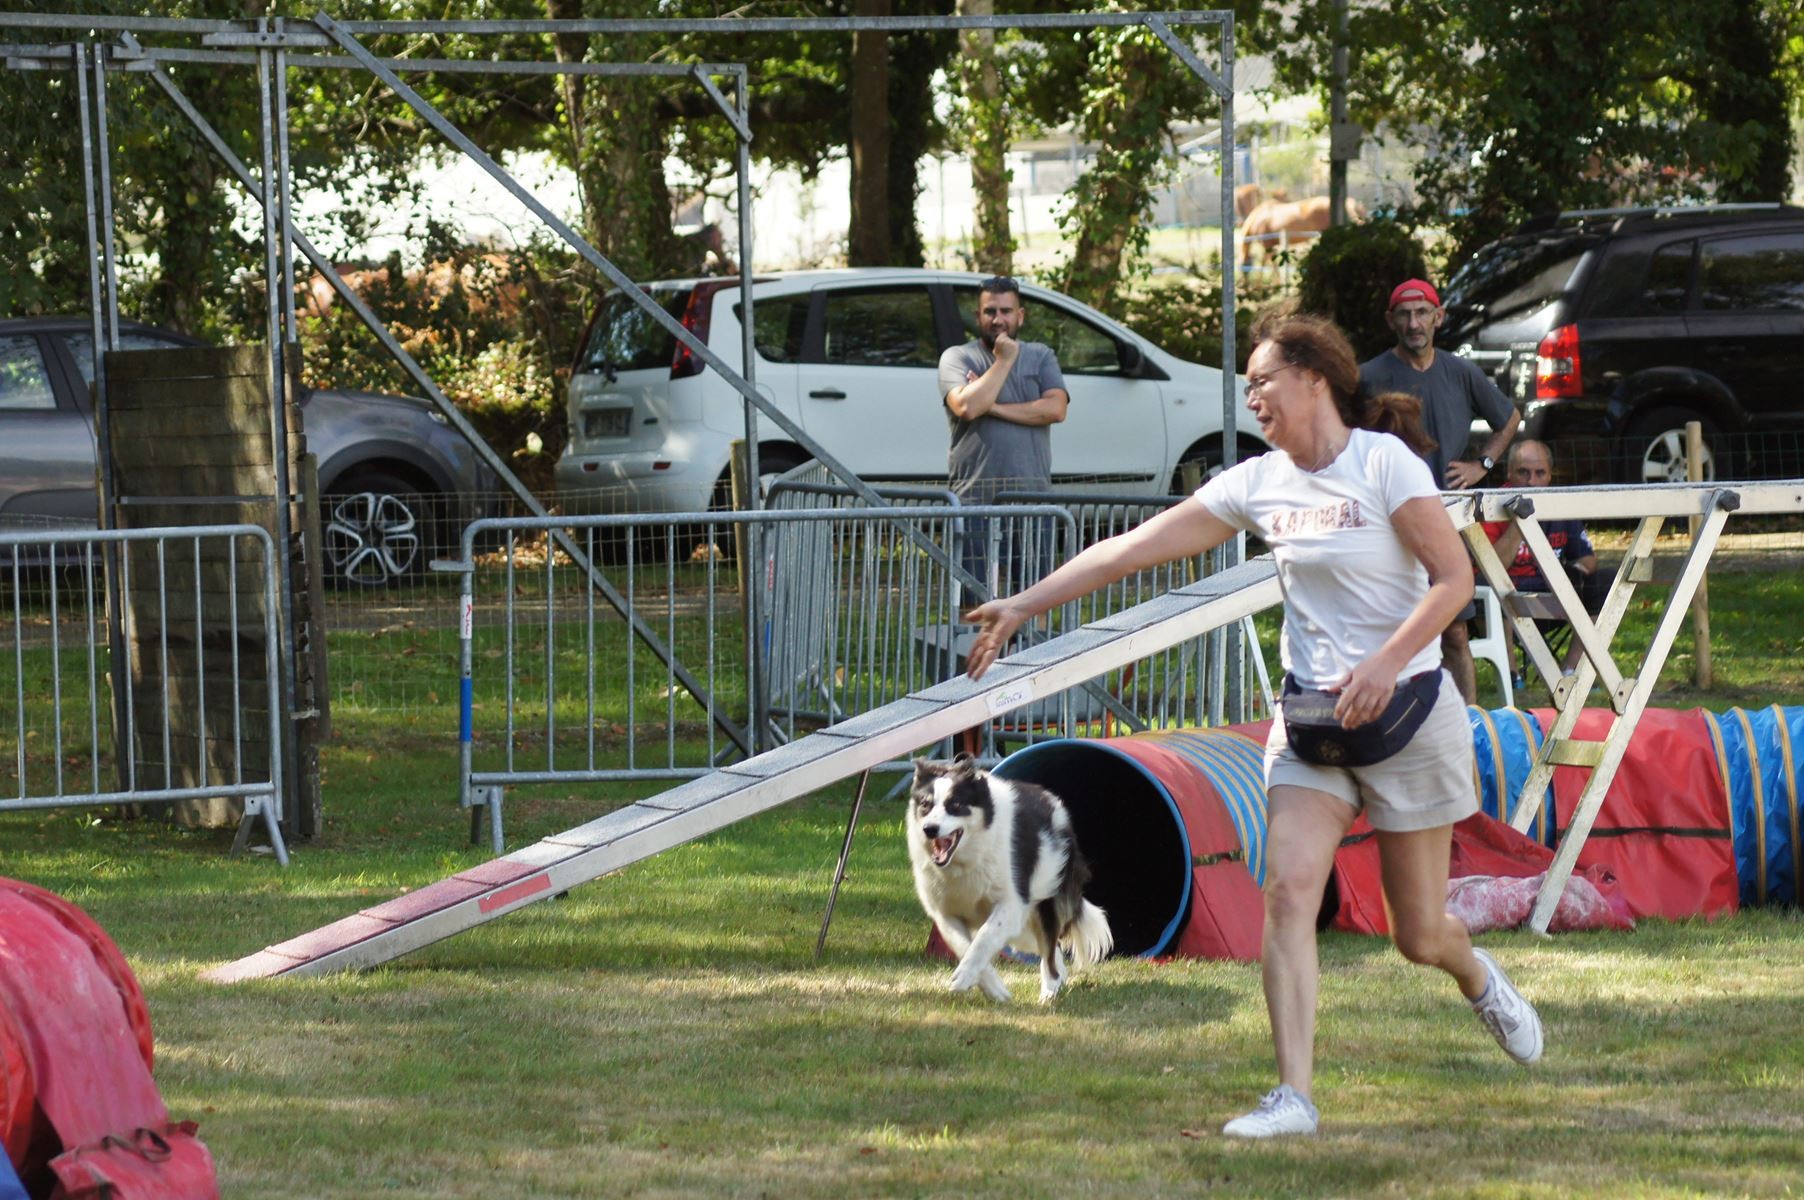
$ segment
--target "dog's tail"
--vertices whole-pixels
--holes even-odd
[[[1061,939],[1074,967],[1081,968],[1095,965],[1107,957],[1113,946],[1113,937],[1105,910],[1084,899],[1076,916],[1066,928],[1065,936]]]

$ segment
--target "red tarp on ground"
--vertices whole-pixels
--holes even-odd
[[[1481,812],[1454,825],[1449,878],[1456,881],[1464,878],[1523,879],[1543,876],[1552,862],[1554,852]],[[1331,927],[1352,932],[1388,935],[1388,924],[1384,910],[1377,837],[1362,813],[1335,856],[1329,902],[1335,904]],[[1551,928],[1555,933],[1570,928],[1632,928],[1631,909],[1615,877],[1604,866],[1581,867],[1576,876],[1602,897],[1601,906],[1581,903],[1570,883]],[[1491,929],[1516,923],[1528,915],[1525,910],[1515,922],[1491,920],[1483,926]]]

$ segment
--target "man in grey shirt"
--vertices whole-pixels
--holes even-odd
[[[939,360],[939,383],[950,426],[949,476],[951,488],[965,504],[989,504],[1003,490],[1046,490],[1051,484],[1050,426],[1065,420],[1070,399],[1053,350],[1043,344],[1017,340],[1026,316],[1017,281],[1003,275],[984,280],[979,292],[978,339],[946,350]],[[987,552],[987,521],[966,521],[960,560],[995,593],[1003,589],[1003,581],[991,573]],[[1042,560],[1049,566],[1049,547],[1037,547],[1033,553],[1006,555],[1012,566],[1004,578],[1010,591],[1030,581],[1024,576]]]
[[[1361,383],[1370,393],[1401,391],[1421,398],[1423,425],[1438,447],[1424,458],[1437,484],[1447,490],[1469,489],[1482,482],[1512,441],[1520,420],[1518,411],[1480,368],[1465,358],[1436,351],[1432,338],[1445,317],[1437,292],[1429,282],[1414,278],[1397,285],[1390,298],[1386,319],[1397,339],[1396,345],[1360,366]],[[1468,704],[1476,701],[1476,673],[1469,645],[1467,622],[1476,612],[1470,604],[1442,635],[1443,660]],[[1493,430],[1476,461],[1464,458],[1474,417],[1483,419]]]

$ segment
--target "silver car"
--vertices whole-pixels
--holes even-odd
[[[340,585],[383,586],[423,570],[433,553],[452,548],[461,525],[480,516],[499,488],[492,472],[430,402],[409,397],[331,390],[305,392],[299,400],[307,449],[316,456],[323,506],[324,559],[328,579]],[[94,359],[90,320],[86,316],[0,320],[0,528],[55,524],[92,526],[97,520],[96,447],[90,398]],[[146,325],[123,322],[120,332],[121,351],[180,348],[205,345],[194,338]]]

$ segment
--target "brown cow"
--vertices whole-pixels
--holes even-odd
[[[1317,236],[1329,226],[1330,202],[1327,196],[1314,196],[1293,203],[1269,199],[1261,203],[1247,215],[1240,228],[1240,264],[1243,270],[1250,267],[1255,246],[1271,253],[1275,244],[1292,243]],[[1346,201],[1346,217],[1351,222],[1362,222],[1367,215],[1362,205],[1350,197]]]
[[[1269,199],[1275,201],[1289,201],[1288,189],[1281,186],[1274,188],[1267,194],[1258,183],[1247,183],[1236,188],[1234,194],[1234,202],[1237,220],[1243,221],[1262,201]]]

